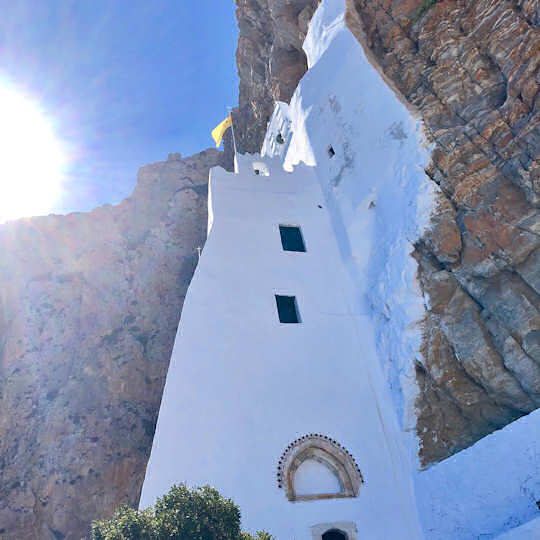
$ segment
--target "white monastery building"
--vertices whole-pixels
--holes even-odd
[[[420,532],[412,497],[412,482],[397,464],[399,457],[384,425],[389,422],[370,371],[378,366],[374,343],[361,329],[370,322],[354,311],[354,292],[342,262],[319,183],[312,168],[301,164],[291,173],[284,171],[279,160],[239,157],[237,174],[214,168],[211,175],[211,210],[209,236],[184,305],[181,328],[170,366],[156,436],[144,487],[143,502],[165,493],[176,478],[192,485],[210,484],[239,504],[244,516],[244,527],[270,530],[278,538],[357,539],[357,523],[373,522],[373,538],[396,538],[405,530],[408,538],[417,538]],[[323,536],[328,530],[340,530],[348,536]]]
[[[433,209],[437,186],[423,174],[429,156],[420,127],[369,63],[344,22],[345,0],[323,0],[313,19],[304,45],[309,67],[289,105],[278,103],[270,121],[262,155],[237,155],[235,173],[213,168],[210,179],[208,238],[187,295],[169,369],[140,504],[150,506],[176,482],[198,487],[209,483],[240,506],[244,530],[267,530],[279,540],[378,540],[502,538],[509,539],[540,538],[540,522],[530,500],[540,489],[540,409],[423,472],[417,462],[418,443],[414,433],[415,361],[420,361],[421,321],[425,309],[416,279],[416,262],[409,256]]]

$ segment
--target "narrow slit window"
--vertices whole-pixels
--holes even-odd
[[[335,151],[332,145],[329,145],[327,149],[327,153],[329,158],[333,158],[334,157],[336,152]]]
[[[297,306],[296,297],[294,296],[289,296],[275,295],[279,319],[280,323],[299,323],[300,319]]]
[[[283,250],[288,251],[301,252],[305,252],[306,250],[301,230],[299,226],[294,226],[280,225],[279,227],[281,239]]]

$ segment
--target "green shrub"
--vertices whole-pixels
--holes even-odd
[[[92,526],[92,536],[93,540],[213,540],[273,540],[272,536],[265,532],[257,532],[255,536],[240,531],[240,511],[231,499],[227,499],[221,496],[218,491],[208,486],[192,489],[182,484],[172,487],[168,493],[157,500],[155,506],[142,511],[125,506],[118,508],[109,520],[93,521]]]

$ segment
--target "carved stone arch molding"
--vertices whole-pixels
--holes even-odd
[[[287,498],[291,501],[304,501],[336,498],[357,497],[360,485],[364,482],[359,468],[350,452],[332,438],[319,434],[310,434],[297,439],[286,448],[279,461],[277,469],[277,477],[278,487],[285,490]],[[340,490],[336,493],[296,494],[295,485],[295,475],[300,466],[309,459],[323,465],[330,470],[339,482]]]
[[[352,522],[336,522],[332,523],[324,523],[315,525],[311,527],[312,540],[321,540],[332,531],[338,531],[348,540],[358,540],[358,533],[356,524]]]

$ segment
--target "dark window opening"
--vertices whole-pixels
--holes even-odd
[[[292,296],[287,296],[275,295],[279,319],[280,323],[299,323],[300,321],[296,301],[296,297]]]
[[[276,137],[276,142],[279,144],[284,144],[285,141],[284,140],[281,133],[278,133]]]
[[[255,175],[269,176],[269,170],[267,166],[264,162],[253,162],[252,165],[253,171]]]
[[[281,239],[282,246],[285,251],[305,252],[306,250],[300,227],[292,226],[280,225],[279,227]]]
[[[330,158],[334,157],[336,153],[331,144],[329,147],[328,145],[327,152],[329,158]]]
[[[323,534],[322,536],[322,540],[348,540],[348,535],[344,532],[337,529],[331,529]]]

